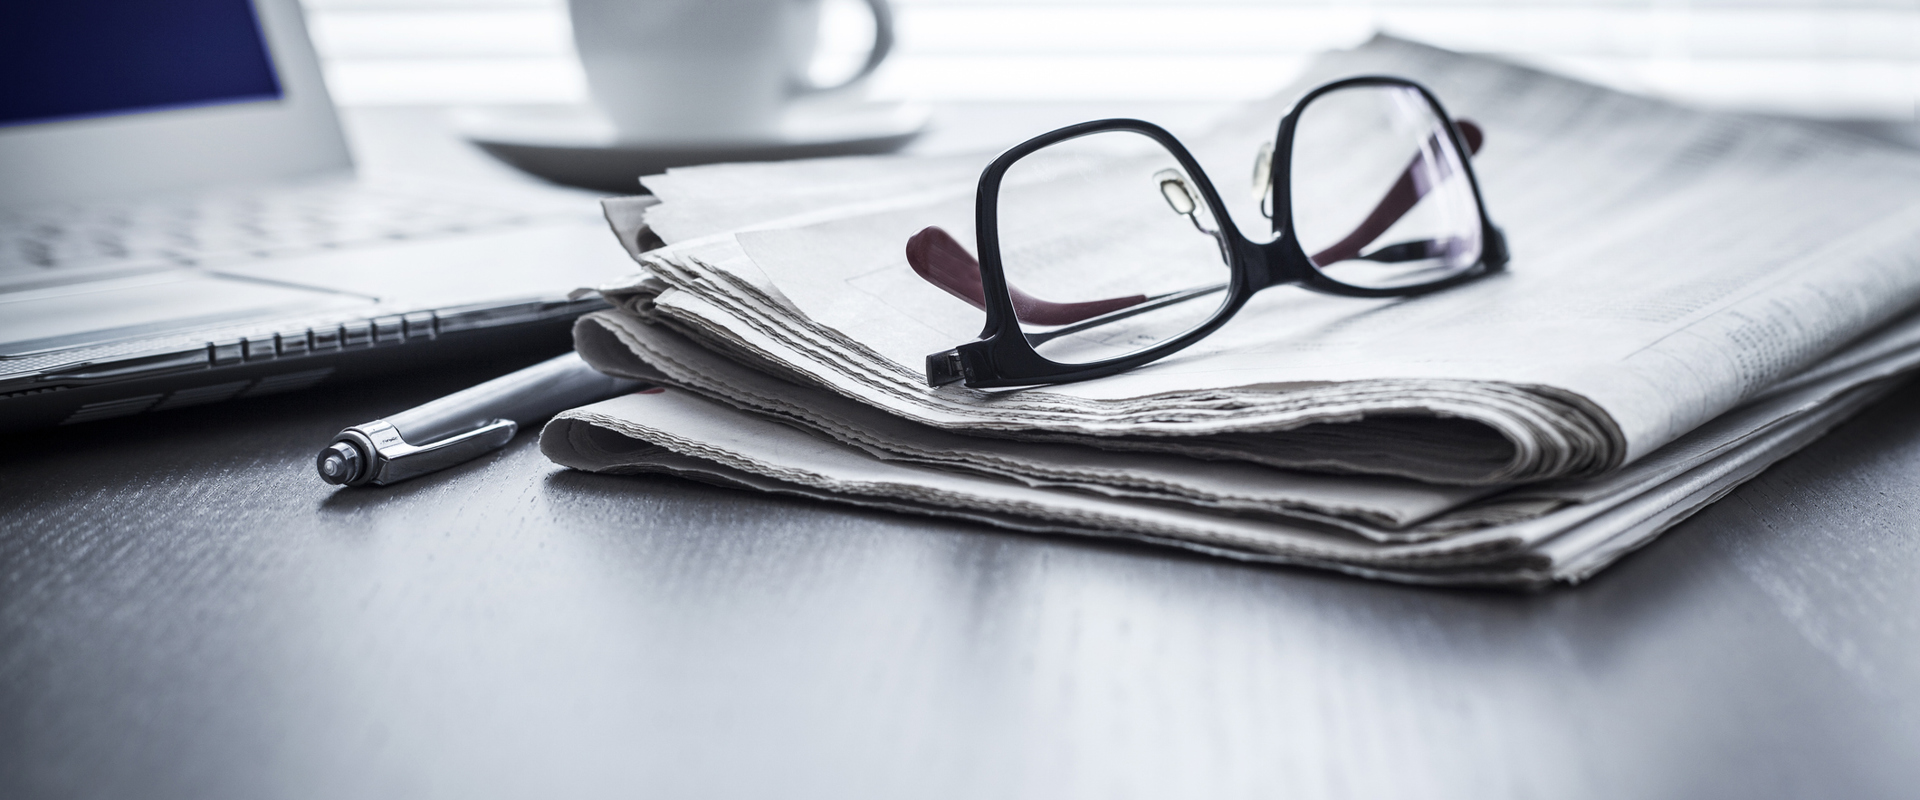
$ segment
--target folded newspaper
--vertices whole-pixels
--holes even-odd
[[[608,220],[644,271],[600,290],[616,308],[585,317],[575,331],[579,352],[598,369],[665,387],[563,413],[543,431],[542,450],[559,464],[602,472],[662,472],[751,489],[980,521],[1017,530],[1134,538],[1250,561],[1301,564],[1412,582],[1530,585],[1580,581],[1871,403],[1920,359],[1920,154],[1809,123],[1708,112],[1614,91],[1504,62],[1383,37],[1318,59],[1290,91],[1243,109],[1188,145],[1214,176],[1240,174],[1296,96],[1326,80],[1365,73],[1414,77],[1487,132],[1475,164],[1491,215],[1506,231],[1514,258],[1506,273],[1427,296],[1359,301],[1282,288],[1262,293],[1218,332],[1178,354],[1117,377],[1009,392],[927,385],[923,359],[979,335],[981,312],[915,276],[903,252],[910,235],[934,224],[971,243],[975,181],[990,155],[842,159],[690,168],[643,179],[653,196],[607,200]],[[1224,191],[1243,230],[1259,230],[1254,202]]]

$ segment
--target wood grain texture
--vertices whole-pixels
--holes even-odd
[[[1920,681],[1919,388],[1909,388],[1583,587],[1533,596],[1413,589],[1294,570],[1254,568],[1145,547],[1015,535],[986,528],[770,498],[663,478],[616,478],[563,471],[542,460],[528,436],[495,457],[389,489],[334,490],[313,477],[309,458],[334,430],[394,404],[367,391],[269,399],[18,438],[0,476],[0,797],[1060,796],[1911,797]],[[427,399],[468,379],[437,375],[400,386],[401,403]]]
[[[1305,571],[1245,566],[1142,546],[1018,535],[978,526],[772,498],[663,478],[568,473],[543,460],[529,435],[489,458],[392,488],[337,490],[314,477],[311,456],[338,429],[463,387],[508,362],[400,380],[15,436],[0,466],[0,797],[283,798],[404,797],[1913,797],[1920,767],[1920,386],[1909,387],[1581,587],[1535,595],[1416,589]]]

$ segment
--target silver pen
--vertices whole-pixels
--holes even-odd
[[[590,367],[572,352],[393,415],[344,429],[315,459],[319,475],[326,483],[338,485],[386,485],[457,465],[506,445],[522,426],[536,424],[564,410],[635,391],[647,384],[605,375]]]

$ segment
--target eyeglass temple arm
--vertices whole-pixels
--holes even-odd
[[[906,248],[909,264],[922,278],[978,309],[986,308],[978,261],[952,236],[939,227],[928,227],[911,237]],[[1037,298],[1009,285],[1009,290],[1017,318],[1023,322],[1048,326],[1069,324],[1138,304],[1148,299],[1144,294],[1090,301],[1061,303]]]
[[[1416,155],[1382,199],[1356,229],[1343,239],[1311,257],[1314,264],[1325,265],[1360,257],[1362,249],[1375,240],[1412,209],[1431,187],[1422,184],[1415,178],[1428,157],[1424,151]],[[1484,133],[1476,123],[1466,119],[1457,119],[1456,122],[1470,156],[1477,153],[1484,141]]]
[[[910,265],[920,277],[979,310],[985,310],[985,295],[978,262],[954,237],[935,225],[917,232],[907,243],[906,254]],[[1352,258],[1406,214],[1424,195],[1427,187],[1420,186],[1414,177],[1427,156],[1418,153],[1383,199],[1355,231],[1338,243],[1313,257],[1314,263],[1325,264]],[[1037,298],[1009,284],[1008,289],[1019,322],[1050,326],[1080,322],[1148,301],[1146,294],[1079,302],[1060,303]],[[1477,124],[1465,119],[1455,120],[1471,155],[1479,150],[1485,135]]]

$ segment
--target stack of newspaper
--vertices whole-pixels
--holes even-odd
[[[663,472],[757,490],[979,521],[1025,531],[1128,537],[1239,559],[1299,564],[1412,582],[1530,585],[1582,580],[1869,404],[1920,359],[1920,153],[1812,124],[1699,111],[1501,62],[1385,38],[1319,59],[1292,91],[1242,110],[1189,145],[1218,182],[1240,175],[1296,96],[1326,80],[1365,73],[1414,77],[1487,133],[1475,162],[1491,217],[1506,230],[1514,257],[1507,273],[1427,296],[1376,300],[1328,297],[1289,287],[1261,293],[1221,330],[1181,353],[1125,374],[1089,382],[996,392],[927,384],[923,359],[978,336],[981,313],[914,275],[903,252],[910,235],[936,224],[971,245],[975,180],[991,155],[844,159],[692,168],[643,179],[652,196],[607,201],[609,220],[644,272],[601,291],[616,307],[582,319],[577,349],[596,368],[665,387],[563,413],[543,432],[542,450],[561,465],[604,472]],[[1263,230],[1250,198],[1232,210],[1243,231]]]

